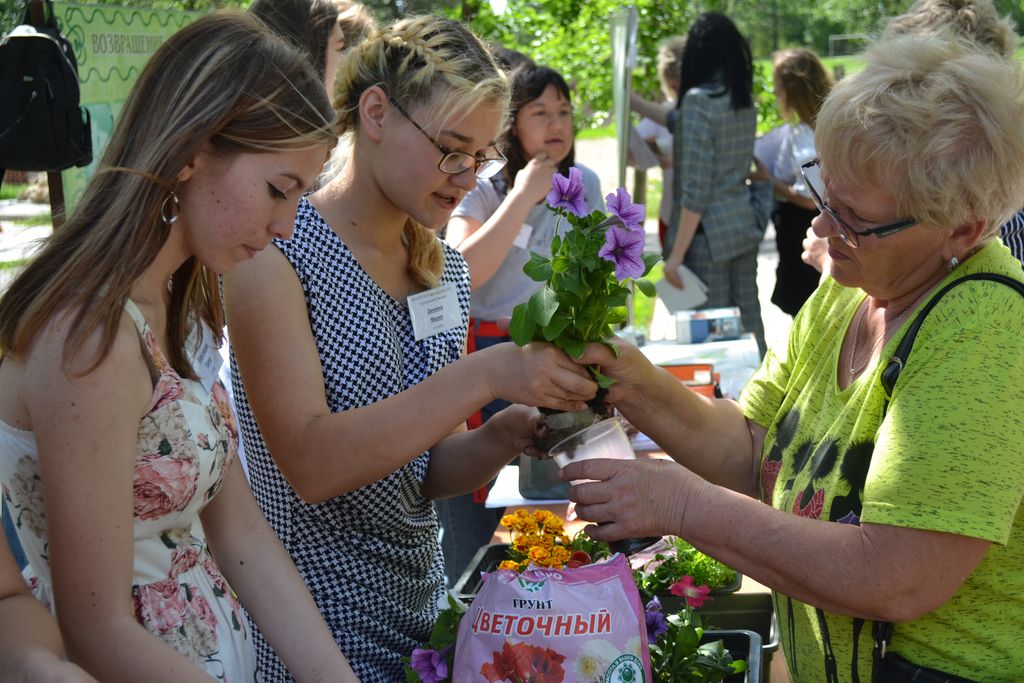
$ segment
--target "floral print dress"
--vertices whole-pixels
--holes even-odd
[[[198,514],[219,490],[227,468],[236,455],[237,430],[223,386],[217,381],[209,393],[199,381],[184,379],[169,365],[139,309],[129,300],[125,305],[159,374],[148,411],[139,424],[134,479],[134,574],[131,589],[137,620],[147,629],[217,679],[230,682],[257,680],[254,649],[243,610],[207,549]],[[0,484],[29,563],[24,573],[35,593],[45,604],[52,606],[47,534],[35,434],[0,422]]]

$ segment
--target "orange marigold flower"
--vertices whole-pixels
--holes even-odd
[[[498,569],[501,570],[507,570],[518,571],[519,567],[519,563],[513,560],[504,560],[499,564]]]

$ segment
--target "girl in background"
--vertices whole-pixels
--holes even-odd
[[[764,136],[755,147],[758,169],[751,179],[771,181],[776,201],[772,216],[779,258],[772,302],[789,315],[795,315],[817,287],[821,274],[801,260],[802,242],[811,222],[818,214],[801,172],[801,165],[817,157],[814,145],[814,127],[820,105],[831,89],[831,80],[822,63],[812,51],[802,47],[778,52],[773,59],[774,90],[780,114],[787,121]]]

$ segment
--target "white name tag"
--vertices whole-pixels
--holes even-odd
[[[456,327],[462,324],[461,309],[458,300],[456,288],[453,284],[449,283],[423,292],[408,296],[407,301],[413,326],[415,339],[419,341],[425,338]]]
[[[206,324],[202,324],[202,334],[196,336],[196,347],[190,357],[193,368],[199,377],[201,383],[207,392],[211,391],[214,382],[218,376],[223,360],[214,341],[213,333]]]
[[[534,227],[529,224],[524,223],[520,229],[513,243],[514,246],[523,249],[528,249]]]

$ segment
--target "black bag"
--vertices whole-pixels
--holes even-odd
[[[44,12],[47,16],[43,26],[31,26],[27,8],[23,24],[13,29],[0,43],[0,142],[0,168],[34,171],[55,171],[88,164],[92,159],[91,125],[88,111],[80,107],[80,94],[76,60],[70,44],[60,33],[51,0],[46,0]]]

